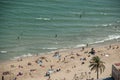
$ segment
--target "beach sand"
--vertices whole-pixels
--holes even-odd
[[[1,63],[0,64],[0,80],[2,80],[2,76],[4,72],[4,80],[75,80],[75,79],[76,78],[80,78],[76,80],[85,80],[93,78],[96,79],[96,75],[95,71],[91,71],[89,67],[87,67],[91,64],[89,62],[92,57],[95,56],[99,56],[104,63],[105,61],[105,66],[106,68],[104,72],[99,75],[99,78],[106,78],[111,76],[112,66],[112,64],[119,62],[120,62],[120,42],[118,42],[116,43],[107,45],[91,46],[83,48],[79,48],[62,50],[53,51],[47,54],[31,56],[32,57],[21,58],[23,59],[9,61]],[[88,54],[93,47],[96,53],[95,54],[95,55]],[[51,73],[50,74],[50,77],[49,75],[47,72]]]

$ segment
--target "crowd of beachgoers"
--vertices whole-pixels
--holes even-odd
[[[0,64],[0,76],[1,80],[95,80],[96,78],[96,72],[90,70],[89,65],[90,65],[90,61],[93,56],[99,56],[102,61],[105,62],[105,66],[106,68],[104,72],[99,75],[101,79],[102,78],[111,77],[112,65],[113,64],[117,62],[120,62],[120,43],[118,42],[116,43],[107,45],[91,46],[88,45],[84,47],[67,49],[63,50],[58,50],[47,53],[49,54],[35,55],[30,57],[22,58],[23,57],[16,59],[18,60],[13,60],[1,63]]]

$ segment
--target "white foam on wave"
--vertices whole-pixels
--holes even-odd
[[[54,50],[59,48],[52,47],[50,48],[41,48],[44,49],[53,50],[54,48]]]
[[[34,56],[30,53],[22,55],[22,57],[27,57]]]
[[[114,24],[108,24],[108,26],[112,26]]]
[[[29,53],[27,54],[26,54],[19,56],[13,58],[12,60],[14,60],[22,58],[34,56],[30,53]]]
[[[120,38],[120,35],[108,35],[108,37],[100,41],[96,41],[95,43],[100,43],[111,40],[118,39]]]
[[[115,25],[112,23],[108,23],[110,24],[102,24],[98,25],[100,24],[94,26],[97,26],[95,27],[104,26],[105,27]]]
[[[120,23],[119,19],[117,22],[118,23]]]
[[[52,20],[49,18],[45,18],[39,17],[41,18],[37,18],[35,19],[44,20]]]
[[[0,51],[0,53],[4,54],[8,52],[6,51]]]
[[[102,24],[102,26],[109,26],[109,24]]]
[[[119,39],[120,37],[120,35],[107,35],[109,36],[104,39],[99,41],[97,41],[93,43],[88,43],[91,44],[102,43],[106,41],[114,40],[115,39]],[[83,47],[87,45],[85,44],[82,44],[75,46],[75,48]]]
[[[75,48],[83,47],[87,45],[84,44],[78,44],[80,45],[76,45]]]
[[[93,42],[96,43],[102,43],[106,41],[102,40],[100,41]]]
[[[106,15],[107,15],[107,13],[102,12],[99,14]]]
[[[120,38],[120,35],[109,35],[107,39],[104,40],[111,40]]]

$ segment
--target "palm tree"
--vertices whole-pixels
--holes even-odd
[[[97,80],[99,77],[99,70],[101,74],[104,70],[105,68],[104,62],[100,60],[101,59],[97,56],[95,56],[91,59],[89,67],[90,67],[92,72],[92,70],[96,70],[94,71],[97,72]]]

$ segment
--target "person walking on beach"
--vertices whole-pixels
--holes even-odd
[[[4,80],[4,76],[2,76],[2,80]]]

